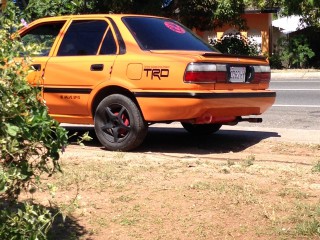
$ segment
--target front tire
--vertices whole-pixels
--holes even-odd
[[[181,122],[181,124],[184,128],[187,131],[192,134],[197,135],[210,135],[216,132],[220,129],[222,125],[220,124],[195,124],[183,122]]]
[[[102,145],[104,145],[107,150],[116,151],[129,151],[139,146],[144,140],[148,130],[148,125],[144,120],[140,111],[135,103],[129,98],[120,94],[113,94],[103,99],[98,106],[94,118],[94,128],[97,136]]]

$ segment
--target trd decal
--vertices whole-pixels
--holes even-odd
[[[146,77],[150,77],[151,79],[151,80],[155,79],[162,80],[160,79],[165,78],[169,77],[170,72],[169,69],[153,68],[145,68],[144,71],[146,73]]]

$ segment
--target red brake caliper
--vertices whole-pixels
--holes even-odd
[[[121,117],[122,120],[124,125],[127,126],[129,126],[130,123],[128,118],[127,118],[125,114],[124,113]],[[124,137],[127,133],[128,131],[126,129],[120,128],[118,132],[120,137]],[[119,113],[115,113],[113,114],[117,116],[118,114]]]

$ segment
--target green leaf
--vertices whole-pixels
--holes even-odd
[[[18,129],[20,128],[16,126],[9,123],[5,123],[5,124],[7,128],[7,130],[6,130],[9,135],[13,137],[16,137],[20,129]]]
[[[7,189],[6,184],[6,182],[2,181],[0,183],[0,193],[4,193]]]

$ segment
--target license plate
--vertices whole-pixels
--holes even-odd
[[[230,67],[230,77],[229,81],[233,83],[244,83],[246,79],[246,68],[244,67]]]

